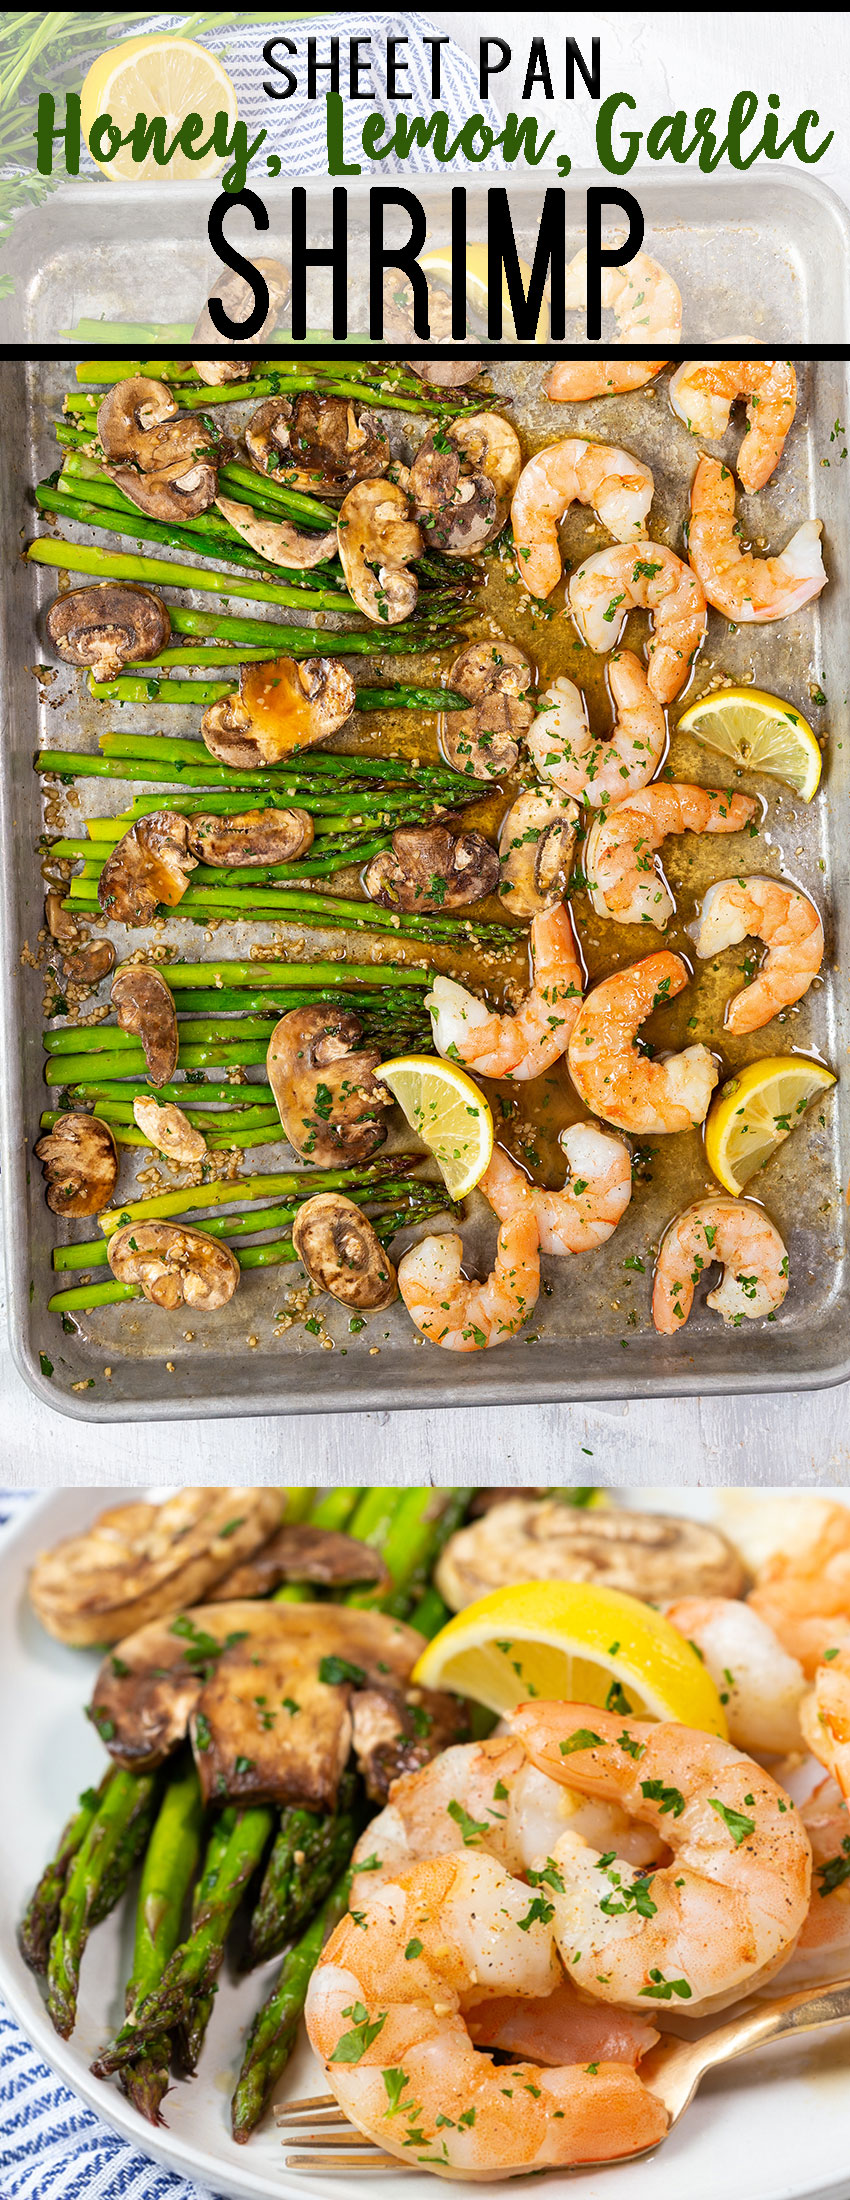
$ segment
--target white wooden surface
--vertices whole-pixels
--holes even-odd
[[[433,1413],[205,1422],[196,1428],[158,1423],[96,1431],[56,1416],[33,1399],[13,1367],[5,1338],[0,1337],[0,1456],[3,1479],[12,1485],[274,1478],[285,1482],[534,1481],[789,1483],[850,1480],[850,1386],[798,1398],[613,1404]],[[814,172],[850,203],[850,155],[841,93],[850,72],[850,27],[843,11],[782,11],[769,17],[743,9],[726,15],[730,35],[719,35],[717,11],[430,11],[433,24],[477,55],[479,34],[502,36],[515,46],[513,66],[490,87],[501,108],[518,108],[529,37],[545,34],[553,63],[568,31],[587,53],[594,32],[602,39],[603,94],[624,88],[636,96],[643,128],[664,111],[712,105],[724,116],[737,89],[779,93],[786,132],[802,106],[818,108],[824,128],[836,127],[836,141]],[[577,165],[594,165],[594,106],[585,93],[571,105],[534,98],[534,106]]]

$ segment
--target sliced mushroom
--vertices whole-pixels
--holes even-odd
[[[285,1013],[272,1032],[267,1057],[267,1071],[285,1134],[295,1151],[318,1166],[332,1166],[343,1157],[348,1164],[366,1161],[386,1139],[385,1111],[393,1104],[387,1088],[376,1080],[374,1073],[381,1059],[380,1050],[363,1046],[361,1021],[354,1013],[337,1011],[331,1005],[318,1005]]]
[[[240,769],[272,764],[294,751],[320,745],[339,731],[354,710],[356,692],[353,677],[338,659],[317,657],[298,661],[283,657],[241,667],[240,695],[227,697],[209,707],[201,719],[201,734],[210,753],[225,764]]]
[[[569,884],[579,811],[577,803],[556,794],[529,790],[518,797],[505,816],[500,833],[499,850],[501,873],[499,893],[504,906],[515,916],[529,919],[564,899]]]
[[[318,1585],[329,1589],[369,1584],[377,1591],[390,1588],[390,1578],[380,1553],[358,1538],[305,1523],[292,1524],[280,1527],[268,1542],[221,1580],[212,1593],[214,1602],[225,1598],[266,1597],[284,1582]]]
[[[176,908],[185,893],[191,871],[196,867],[196,859],[188,850],[188,820],[175,812],[154,812],[136,822],[115,846],[101,871],[98,886],[98,902],[107,916],[130,925],[147,925],[152,921],[160,904]]]
[[[520,443],[512,426],[497,413],[480,413],[447,426],[437,425],[424,437],[410,469],[409,489],[415,513],[427,542],[448,557],[468,556],[495,540],[506,521],[521,467]]]
[[[116,1008],[118,1025],[121,1030],[140,1037],[145,1055],[148,1077],[157,1087],[173,1079],[178,1057],[178,1027],[173,995],[158,970],[143,965],[129,964],[120,970],[113,981],[111,996]]]
[[[389,1306],[397,1295],[397,1275],[370,1221],[356,1205],[341,1194],[332,1192],[314,1196],[300,1207],[292,1228],[292,1244],[312,1281],[335,1298],[352,1307],[378,1310]]]
[[[245,429],[245,444],[252,463],[263,474],[273,473],[288,486],[333,500],[344,497],[355,483],[387,473],[391,449],[375,414],[360,404],[343,398],[309,391],[300,393],[294,400],[274,396],[261,405]]]
[[[48,931],[60,949],[63,971],[73,982],[93,985],[109,974],[116,964],[115,946],[107,939],[92,940],[87,928],[80,925],[69,910],[64,909],[61,891],[50,890],[45,897],[45,915]]]
[[[371,1801],[385,1802],[394,1782],[409,1773],[414,1773],[454,1744],[465,1741],[469,1732],[467,1707],[460,1699],[447,1693],[413,1688],[404,1690],[384,1683],[356,1691],[351,1702],[353,1748]]]
[[[410,515],[410,507],[404,491],[394,482],[361,482],[343,499],[338,522],[339,552],[348,589],[356,605],[375,623],[391,626],[408,617],[417,604],[418,579],[407,570],[408,563],[421,555],[423,547],[421,531]]]
[[[29,1597],[42,1624],[57,1640],[77,1646],[111,1643],[167,1613],[197,1602],[210,1588],[266,1542],[279,1524],[282,1507],[281,1491],[271,1488],[243,1486],[187,1486],[161,1504],[133,1503],[116,1506],[98,1515],[88,1529],[40,1554],[28,1578]]]
[[[111,478],[141,509],[163,519],[194,517],[209,508],[217,490],[216,446],[209,426],[197,412],[181,411],[175,397],[164,383],[140,375],[118,382],[107,392],[98,409],[97,432]]]
[[[533,707],[531,696],[532,677],[530,663],[520,647],[502,639],[467,643],[456,658],[449,675],[449,686],[469,698],[471,709],[447,714],[441,723],[441,745],[451,766],[469,776],[492,779],[510,772],[518,761],[520,740],[532,723]]]
[[[90,667],[97,681],[114,678],[126,664],[154,660],[170,640],[171,624],[167,607],[159,597],[146,588],[133,584],[105,582],[71,590],[56,598],[49,609],[46,622],[48,635],[61,658],[74,665]]]
[[[163,1102],[155,1097],[142,1095],[133,1100],[133,1115],[137,1126],[154,1147],[166,1158],[183,1166],[192,1166],[206,1158],[208,1153],[206,1141],[201,1131],[190,1123],[180,1107],[175,1104]]]
[[[292,860],[305,853],[313,843],[314,829],[311,813],[298,808],[284,809],[271,808],[246,811],[226,818],[215,815],[194,815],[189,822],[189,839],[192,852],[209,864],[226,867],[249,865],[275,865]]]
[[[658,1604],[688,1594],[733,1598],[742,1595],[747,1582],[737,1551],[717,1529],[685,1518],[620,1510],[577,1510],[553,1500],[516,1499],[497,1506],[451,1538],[438,1563],[434,1581],[451,1609],[458,1610],[493,1589],[520,1581],[555,1580],[594,1582]]]
[[[368,896],[379,905],[406,911],[452,910],[478,901],[495,891],[499,881],[499,858],[490,844],[478,830],[468,829],[455,836],[445,825],[398,827],[392,836],[392,849],[381,852],[366,866],[363,882]]]
[[[221,301],[229,318],[234,321],[246,320],[254,304],[254,292],[245,278],[228,270],[214,284],[193,331],[193,341],[212,345],[226,341],[211,319],[209,308],[211,298]],[[238,340],[256,346],[262,344],[272,332],[289,297],[291,288],[291,273],[279,260],[260,258],[251,263],[265,280],[269,294],[269,308],[263,323],[251,338]],[[201,380],[211,385],[246,379],[255,371],[253,362],[226,359],[212,361],[193,359],[193,367]]]
[[[336,555],[337,537],[335,527],[326,532],[297,527],[291,520],[276,522],[219,493],[216,499],[217,508],[241,537],[271,564],[298,570],[307,570]]]
[[[437,388],[460,388],[471,382],[482,368],[483,360],[477,359],[454,361],[423,358],[409,358],[407,366],[429,386]]]
[[[161,1221],[128,1224],[109,1238],[108,1257],[113,1274],[123,1283],[140,1286],[147,1300],[170,1311],[184,1303],[197,1312],[218,1310],[230,1301],[239,1283],[240,1267],[230,1249],[201,1230]]]
[[[106,1124],[95,1116],[85,1113],[68,1113],[60,1116],[52,1129],[38,1140],[34,1150],[43,1167],[47,1185],[46,1200],[51,1210],[59,1215],[84,1216],[96,1214],[109,1205],[114,1193],[118,1172],[118,1153],[113,1133]]]

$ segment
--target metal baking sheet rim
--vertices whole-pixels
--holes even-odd
[[[286,1375],[302,1386],[285,1394],[260,1384],[240,1395],[234,1388],[217,1396],[192,1388],[200,1369],[177,1367],[170,1395],[103,1396],[59,1391],[41,1369],[39,1352],[30,1332],[30,1250],[16,1223],[27,1207],[29,1136],[20,1035],[26,1036],[20,956],[21,936],[32,924],[22,926],[12,866],[6,862],[0,878],[0,930],[4,978],[2,1009],[3,1061],[0,1067],[0,1151],[5,1189],[3,1224],[8,1277],[10,1342],[16,1366],[33,1393],[65,1418],[102,1423],[139,1419],[190,1420],[299,1413],[365,1412],[516,1403],[557,1403],[628,1400],[662,1392],[669,1396],[760,1394],[832,1387],[850,1377],[850,1346],[832,1365],[775,1368],[756,1364],[725,1373],[705,1364],[703,1339],[696,1353],[664,1372],[658,1364],[638,1375],[629,1372],[565,1377],[519,1370],[514,1363],[500,1375],[498,1367],[475,1356],[449,1368],[443,1359],[438,1376],[385,1381],[361,1371],[356,1388],[338,1396],[329,1382],[327,1365],[287,1362]],[[0,696],[3,744],[0,759],[0,833],[4,849],[12,848],[14,794],[11,729],[12,612],[16,578],[23,608],[29,609],[27,569],[18,564],[0,592]],[[802,193],[841,215],[847,265],[850,272],[850,217],[827,187],[805,179]],[[5,471],[11,471],[8,438],[0,454]],[[747,1339],[757,1351],[758,1338]]]

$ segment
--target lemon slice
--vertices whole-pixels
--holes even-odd
[[[678,721],[677,730],[692,734],[695,739],[732,760],[738,767],[777,778],[794,789],[807,803],[813,798],[821,778],[822,754],[811,726],[793,705],[770,693],[751,688],[725,688],[699,698]]]
[[[736,1196],[796,1127],[815,1095],[836,1084],[835,1075],[820,1062],[792,1055],[760,1059],[726,1082],[714,1097],[705,1123],[705,1152],[712,1171],[727,1191]]]
[[[486,328],[489,302],[488,271],[488,249],[486,245],[469,243],[466,252],[466,293],[469,304]],[[449,284],[452,276],[452,252],[450,246],[436,248],[421,255],[420,264],[425,273],[441,277]],[[503,340],[516,339],[516,329],[511,308],[506,276],[503,267],[502,276],[503,321]],[[534,341],[545,342],[548,336],[548,313],[542,306]],[[532,269],[521,258],[518,263],[526,293]]]
[[[410,1055],[382,1064],[376,1074],[388,1085],[410,1125],[435,1157],[450,1196],[459,1200],[476,1185],[491,1159],[494,1138],[493,1119],[488,1103],[472,1079],[452,1062],[426,1055]]]
[[[137,114],[142,113],[151,121],[158,115],[166,119],[165,145],[169,145],[184,119],[191,114],[200,115],[204,131],[198,134],[199,144],[210,135],[217,112],[226,114],[228,136],[237,118],[237,100],[233,83],[218,59],[195,42],[161,33],[134,38],[107,49],[91,66],[81,92],[81,126],[86,141],[97,117],[106,113],[125,136],[133,127]],[[131,146],[121,146],[112,159],[97,161],[102,173],[110,179],[138,181],[199,179],[217,173],[225,159],[213,150],[193,161],[179,150],[161,167],[151,153],[140,163],[133,160]]]
[[[621,1714],[675,1721],[725,1737],[728,1730],[720,1698],[703,1662],[684,1636],[654,1608],[625,1593],[585,1583],[532,1582],[494,1591],[459,1612],[426,1647],[411,1675],[416,1685],[456,1691],[503,1716],[531,1697],[592,1704]]]

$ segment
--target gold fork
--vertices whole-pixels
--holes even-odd
[[[669,2113],[668,2136],[688,2106],[705,2074],[728,2061],[785,2036],[815,2032],[850,2016],[850,1979],[816,1989],[806,1988],[752,2006],[695,2040],[668,2035],[641,2061],[640,2077]],[[419,2168],[415,2160],[405,2161],[384,2152],[351,2125],[333,2095],[327,2094],[281,2104],[274,2109],[276,2124],[284,2131],[284,2144],[295,2142],[313,2151],[286,2155],[286,2167],[303,2170],[339,2171]],[[575,2166],[587,2169],[598,2165],[587,2162]]]

